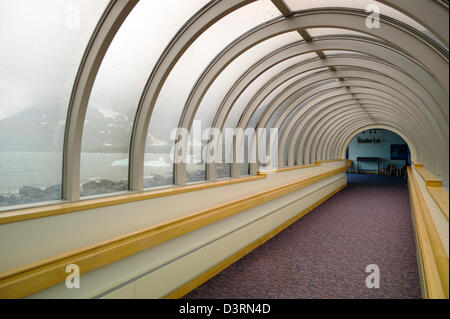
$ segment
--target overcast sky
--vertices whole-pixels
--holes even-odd
[[[16,113],[28,107],[38,104],[40,97],[46,97],[57,98],[61,103],[61,108],[66,108],[68,99],[81,58],[90,35],[106,5],[107,0],[0,0],[0,119]]]

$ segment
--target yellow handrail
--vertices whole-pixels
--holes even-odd
[[[449,298],[449,260],[446,253],[433,222],[432,218],[421,191],[418,186],[412,169],[408,166],[408,175],[410,198],[415,225],[415,230],[421,258],[423,273],[423,280],[425,288],[426,297],[432,299],[444,299]]]

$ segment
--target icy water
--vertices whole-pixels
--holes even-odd
[[[17,193],[22,186],[31,186],[44,188],[61,183],[62,169],[62,153],[50,152],[0,152],[0,194],[11,193]],[[116,181],[128,179],[128,153],[81,153],[81,184],[94,180],[103,179],[107,179]],[[172,165],[169,158],[169,154],[146,154],[145,173],[150,175],[155,173],[162,174],[166,174],[172,171]]]

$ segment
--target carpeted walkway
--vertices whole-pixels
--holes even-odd
[[[273,238],[204,284],[185,296],[185,298],[322,298],[420,298],[420,290],[413,230],[410,215],[409,197],[405,179],[398,177],[390,177],[371,175],[357,175],[351,174],[347,176],[349,186]],[[365,270],[368,264],[378,264],[380,271],[380,288],[368,289],[365,283],[367,274]]]

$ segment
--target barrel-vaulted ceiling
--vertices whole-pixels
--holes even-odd
[[[134,103],[135,114],[130,135],[128,176],[129,190],[141,192],[144,188],[145,155],[153,125],[165,119],[158,117],[158,103],[168,94],[177,95],[178,91],[170,91],[172,78],[186,74],[178,70],[186,65],[191,49],[195,54],[193,60],[203,60],[205,67],[197,70],[198,74],[170,119],[178,127],[191,129],[194,121],[206,114],[211,126],[220,129],[226,127],[279,128],[278,162],[280,166],[309,164],[316,161],[342,158],[351,139],[366,128],[385,128],[397,133],[409,144],[413,160],[423,163],[428,169],[448,182],[449,121],[448,14],[448,1],[426,0],[333,1],[329,0],[213,0],[203,3],[202,7],[186,20],[180,12],[186,1],[178,1],[180,7],[174,6],[159,13],[163,19],[172,19],[179,28],[142,78],[145,82],[135,84],[141,93]],[[69,102],[64,141],[62,182],[64,199],[75,200],[80,197],[80,172],[83,132],[92,96],[96,94],[104,65],[108,63],[108,54],[113,50],[134,50],[126,47],[118,48],[121,29],[145,0],[110,0],[89,41],[80,64]],[[209,57],[202,56],[201,50],[194,51],[200,41],[220,42],[211,33],[234,14],[238,16],[235,22],[227,21],[231,34],[236,28],[238,36]],[[186,163],[174,164],[174,184],[186,185]],[[253,12],[259,6],[265,15],[252,26],[245,18],[244,12]],[[378,25],[368,26],[369,15],[378,12],[365,10],[374,6],[380,10]],[[207,165],[206,179],[217,179],[217,166]],[[231,177],[240,175],[240,164],[231,164]],[[143,43],[157,41],[154,36],[138,40]],[[231,72],[239,73],[232,81],[227,81]],[[214,90],[222,90],[211,104]],[[133,51],[127,53],[127,59],[133,59]],[[250,164],[250,172],[255,173],[257,168]],[[239,29],[239,21],[246,25]],[[116,75],[121,77],[119,68]]]

